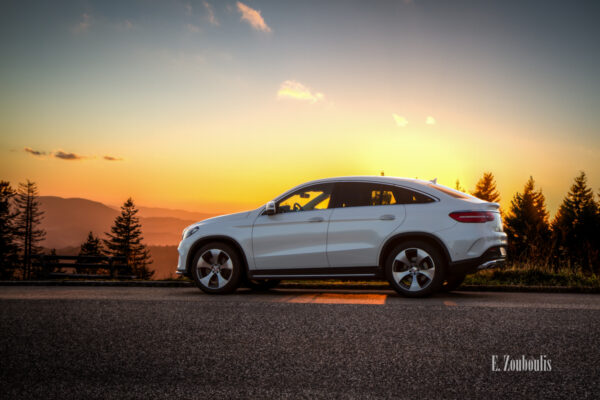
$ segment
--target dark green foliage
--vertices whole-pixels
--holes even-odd
[[[490,285],[494,286],[499,285],[506,286],[531,286],[560,287],[577,288],[591,290],[596,290],[600,289],[600,276],[596,275],[585,274],[566,268],[562,268],[555,270],[548,268],[538,266],[534,264],[513,264],[511,268],[495,270],[484,270],[472,275],[466,276],[465,285]]]
[[[560,207],[552,224],[555,253],[557,257],[557,263],[566,263],[573,267],[579,267],[586,271],[599,273],[600,223],[599,204],[595,201],[593,190],[587,186],[587,177],[582,171],[575,181]]]
[[[104,250],[101,242],[99,238],[93,235],[93,232],[90,231],[85,242],[80,246],[79,256],[99,256],[104,254]]]
[[[482,177],[477,183],[475,189],[471,194],[476,197],[483,200],[490,202],[500,202],[500,196],[497,190],[496,185],[495,178],[491,172],[485,172]]]
[[[15,194],[15,192],[7,181],[0,181],[0,279],[8,279],[12,278],[16,268],[18,267],[18,248],[16,242],[14,220],[17,214],[12,204]]]
[[[513,261],[524,261],[535,260],[540,263],[547,264],[549,255],[548,248],[548,244],[550,237],[550,231],[548,219],[548,214],[545,203],[545,198],[541,191],[535,190],[535,182],[531,176],[524,187],[523,193],[516,193],[511,202],[511,206],[505,218],[505,230],[508,236],[509,246],[508,257]]]
[[[106,248],[106,254],[113,256],[122,256],[127,259],[127,263],[136,277],[142,279],[150,279],[155,272],[148,267],[152,262],[147,247],[141,242],[143,241],[141,226],[139,219],[136,215],[138,211],[130,197],[121,208],[121,214],[116,217],[114,224],[111,229],[111,233],[106,233],[109,239],[104,241]]]
[[[90,231],[87,237],[85,242],[81,244],[80,249],[78,256],[86,256],[85,258],[81,258],[76,261],[79,263],[98,263],[102,261],[100,259],[90,258],[88,257],[97,256],[104,256],[104,251],[101,240]],[[99,270],[83,268],[79,270],[81,273],[96,274],[105,274],[109,272],[105,270]]]
[[[38,193],[36,184],[28,180],[26,183],[19,183],[19,187],[15,198],[15,202],[18,212],[15,222],[16,241],[19,247],[19,251],[22,256],[22,277],[25,279],[36,278],[40,271],[34,268],[33,258],[42,253],[42,247],[38,245],[45,238],[45,231],[37,228],[41,221],[43,216],[43,212],[39,210],[40,203],[37,198]]]

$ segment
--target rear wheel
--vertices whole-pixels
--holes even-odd
[[[212,294],[221,294],[230,293],[238,287],[243,267],[239,256],[236,250],[230,246],[226,244],[218,242],[212,242],[203,246],[196,252],[191,267],[191,273],[197,285],[202,291]]]
[[[429,295],[439,290],[444,280],[445,266],[443,258],[437,248],[425,242],[419,241],[409,241],[398,245],[392,251],[387,258],[385,268],[386,276],[391,286],[399,293],[408,297],[421,297]]]
[[[262,280],[247,279],[244,284],[249,288],[256,291],[265,291],[273,288],[277,286],[281,281],[277,279],[260,279]]]

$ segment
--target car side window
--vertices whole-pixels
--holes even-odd
[[[332,207],[342,208],[351,207],[375,206],[404,204],[425,203],[434,201],[434,200],[422,194],[406,189],[390,185],[362,182],[345,182],[338,183],[333,201]]]
[[[356,207],[396,204],[397,202],[395,194],[391,188],[384,185],[362,182],[343,182],[337,184],[333,207],[339,207],[337,208]]]
[[[369,205],[388,205],[399,204],[394,194],[394,191],[389,188],[381,186],[382,187],[375,187],[370,189],[371,195],[371,200]]]
[[[395,189],[396,197],[398,204],[415,204],[430,203],[436,201],[433,199],[425,195],[408,189],[396,187]]]
[[[323,185],[316,185],[300,189],[287,196],[277,203],[277,212],[282,213],[308,211],[315,210],[328,209],[333,189],[333,184],[325,184]]]

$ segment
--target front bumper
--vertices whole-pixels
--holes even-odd
[[[449,268],[449,272],[455,274],[468,274],[476,272],[480,270],[495,268],[500,268],[504,267],[506,259],[506,246],[494,246],[485,251],[480,257],[450,263]]]
[[[177,275],[187,275],[187,256],[191,245],[190,241],[182,240],[179,245],[177,251],[178,249],[178,263],[175,271]]]

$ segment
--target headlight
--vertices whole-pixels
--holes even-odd
[[[199,227],[197,226],[194,227],[184,232],[183,239],[185,239],[189,237],[195,233],[199,230]]]

